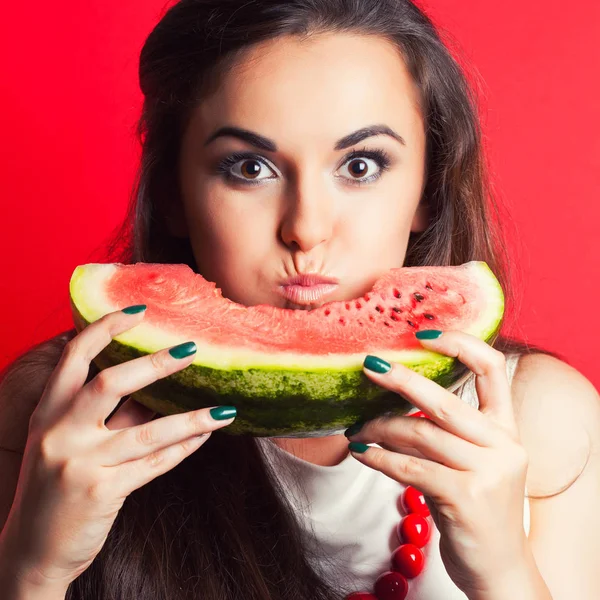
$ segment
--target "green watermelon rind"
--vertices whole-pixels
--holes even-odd
[[[227,372],[192,364],[185,369],[161,379],[133,394],[133,398],[160,414],[173,414],[221,404],[234,405],[239,410],[236,419],[226,430],[233,434],[250,433],[255,436],[310,435],[317,431],[339,431],[360,418],[372,418],[385,412],[404,414],[413,407],[409,402],[371,382],[361,370],[340,372],[263,371],[257,368]],[[94,360],[100,369],[148,354],[134,348],[121,345],[113,340]],[[447,387],[454,381],[452,373],[455,360],[445,357],[436,363],[410,365],[413,369]],[[244,382],[251,382],[254,395],[250,396]],[[256,381],[263,381],[266,385],[262,394]],[[322,392],[325,379],[328,392]],[[243,388],[244,394],[238,393]]]
[[[364,354],[347,358],[352,361],[348,366],[340,368],[338,358],[336,368],[326,365],[328,356],[314,355],[314,367],[271,365],[259,360],[257,365],[225,369],[206,364],[206,356],[197,353],[193,363],[184,369],[131,394],[134,399],[159,414],[174,414],[206,407],[227,404],[236,406],[239,412],[233,423],[223,430],[231,434],[249,434],[256,436],[286,437],[324,435],[341,431],[356,421],[387,413],[406,414],[412,407],[409,401],[371,382],[361,370]],[[458,368],[456,359],[424,349],[376,353],[384,359],[401,363],[446,388],[456,384]],[[187,340],[183,339],[156,348],[156,338],[151,345],[143,342],[139,332],[143,323],[116,337],[93,360],[101,370]],[[488,342],[492,340],[500,327],[504,306],[504,298],[501,287],[486,263],[473,261],[470,265],[485,279],[483,285],[489,286],[488,311],[466,331]],[[85,294],[79,293],[86,276],[85,266],[76,269],[71,280],[71,304],[76,327],[79,331],[101,316],[97,308],[86,306]],[[475,332],[479,322],[487,324]],[[236,349],[230,348],[229,352],[235,356]]]

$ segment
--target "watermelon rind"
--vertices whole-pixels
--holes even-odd
[[[366,353],[310,355],[287,352],[268,353],[207,343],[200,340],[170,333],[143,321],[137,326],[115,337],[93,360],[102,369],[194,339],[198,349],[191,365],[131,394],[134,399],[159,414],[174,414],[205,407],[227,404],[237,406],[237,418],[224,429],[227,433],[274,437],[311,437],[339,433],[356,421],[373,418],[382,414],[405,414],[414,407],[408,400],[371,382],[361,370]],[[106,314],[118,309],[103,296],[103,283],[112,277],[119,265],[92,263],[79,266],[74,270],[70,283],[71,306],[76,329],[81,330]],[[376,355],[391,362],[399,362],[448,389],[455,389],[468,375],[456,359],[423,349],[383,350]],[[499,330],[504,310],[504,296],[500,285],[486,262],[473,261],[462,266],[469,269],[476,285],[485,290],[487,303],[479,318],[463,331],[491,343]]]

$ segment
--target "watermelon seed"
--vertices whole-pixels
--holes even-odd
[[[397,313],[402,313],[402,310],[398,307],[393,307],[392,310]]]
[[[384,325],[388,326],[386,327],[391,327],[390,323],[389,323],[386,321],[384,321]]]
[[[435,317],[433,315],[425,313],[424,316],[426,319],[433,320]]]
[[[355,305],[357,309],[361,309],[362,308],[362,304],[358,301],[356,301]]]
[[[430,290],[434,290],[433,289],[429,283],[427,283],[425,287],[426,287],[426,289]]]
[[[350,303],[346,303],[345,306],[346,309],[349,310],[350,310],[351,306],[350,307]]]
[[[399,321],[400,319],[400,317],[399,316],[395,314],[391,314],[390,317],[391,319],[395,321]]]
[[[394,297],[399,298],[401,297],[401,294],[399,290],[398,289],[394,289],[393,292]]]
[[[326,309],[324,312],[325,316],[329,316],[331,312],[330,309]]]
[[[379,313],[383,313],[384,311],[383,307],[381,305],[377,305],[375,308]]]
[[[424,296],[417,292],[418,293],[414,293],[414,296],[417,301],[417,302],[421,302],[424,298]]]
[[[416,327],[414,323],[409,320],[407,320],[407,323],[412,327]]]

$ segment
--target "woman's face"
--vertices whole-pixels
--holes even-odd
[[[266,304],[291,308],[313,308],[331,300],[346,300],[363,295],[386,270],[403,265],[410,231],[422,231],[427,223],[424,207],[420,206],[425,174],[425,133],[416,89],[396,48],[381,38],[328,33],[303,42],[288,36],[254,46],[220,79],[218,89],[196,108],[183,140],[180,167],[183,213],[173,217],[171,228],[176,235],[189,236],[200,273],[220,287],[227,298],[246,305]],[[338,282],[319,289],[308,279],[309,289],[284,285],[290,277],[312,273]],[[386,128],[390,134],[356,134],[364,128]]]

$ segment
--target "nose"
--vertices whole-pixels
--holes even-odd
[[[329,194],[323,190],[323,185],[305,180],[296,184],[289,194],[285,207],[280,228],[280,236],[284,244],[290,248],[299,250],[305,253],[330,239],[333,229],[333,200]]]

